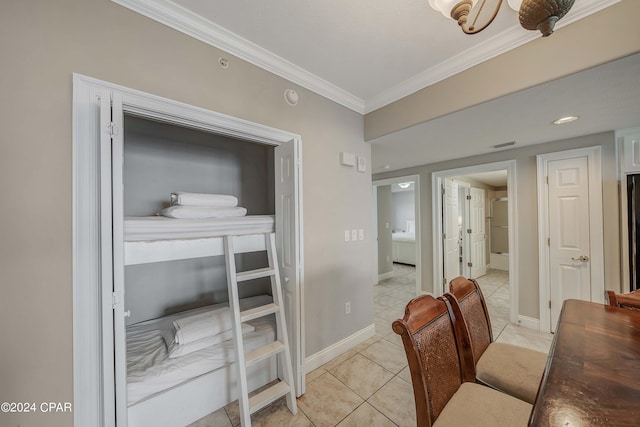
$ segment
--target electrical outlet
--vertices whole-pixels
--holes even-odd
[[[360,240],[364,240],[364,231],[363,229],[359,229],[358,232],[358,239]]]
[[[351,313],[351,304],[350,302],[346,302],[345,305],[345,314],[348,315]]]
[[[357,231],[358,230],[355,229],[351,230],[351,240],[353,241],[357,241],[358,239]]]

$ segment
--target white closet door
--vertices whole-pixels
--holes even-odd
[[[471,264],[470,273],[470,277],[477,278],[486,274],[486,243],[485,220],[485,190],[471,187],[470,191],[469,226],[471,230],[470,237],[470,258]]]
[[[304,365],[301,335],[302,331],[300,307],[300,291],[299,262],[298,257],[299,251],[298,244],[300,236],[300,221],[298,209],[299,204],[298,195],[299,180],[297,160],[298,156],[296,143],[292,140],[275,147],[275,162],[276,238],[281,279],[286,316],[286,324],[291,351],[296,393],[298,397],[304,393]]]
[[[550,298],[551,310],[551,331],[554,332],[563,303],[567,299],[593,300],[591,290],[590,206],[589,195],[589,168],[587,156],[548,161],[548,178],[549,243]]]
[[[103,133],[106,131],[111,134],[110,156],[103,151],[102,159],[109,158],[110,162],[112,187],[111,191],[112,207],[113,274],[112,295],[106,300],[112,303],[111,315],[113,316],[114,362],[116,425],[120,427],[127,427],[127,372],[126,349],[125,313],[124,258],[123,203],[123,145],[124,119],[122,105],[122,100],[120,94],[114,93],[111,99],[111,116],[110,123],[102,127]],[[103,146],[103,150],[107,148]]]
[[[448,178],[444,180],[443,224],[444,240],[444,277],[443,292],[449,292],[449,282],[460,275],[459,244],[459,234],[458,219],[459,213],[458,190],[458,184],[452,180]]]

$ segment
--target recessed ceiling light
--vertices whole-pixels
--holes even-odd
[[[412,183],[413,182],[405,182],[401,183],[398,183],[399,187],[403,189],[405,189],[409,188]]]
[[[388,165],[384,165],[384,169],[390,169],[390,165],[386,164]]]
[[[568,116],[557,119],[552,123],[557,125],[569,123],[579,119],[579,117],[577,116]]]

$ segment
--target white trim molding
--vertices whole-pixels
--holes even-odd
[[[169,0],[113,0],[111,1],[194,38],[231,54],[239,58],[333,101],[361,114],[364,114],[364,101],[356,96],[287,60],[232,32]]]
[[[107,185],[111,185],[111,179],[107,180],[100,170],[109,169],[107,155],[101,152],[100,138],[106,130],[100,128],[101,115],[115,99],[127,114],[156,120],[274,146],[293,140],[296,147],[296,159],[300,166],[297,170],[300,189],[302,176],[301,139],[299,135],[179,102],[77,74],[73,74],[72,148],[73,155],[72,234],[73,265],[73,344],[74,426],[115,427],[114,376],[112,289],[102,284],[112,282],[111,247],[101,237],[101,232],[111,226],[108,210],[101,202],[103,193],[109,193]],[[302,238],[302,225],[300,222],[299,236],[300,316],[304,320],[304,273]],[[302,353],[304,353],[304,323],[302,325],[300,341]],[[298,216],[302,220],[302,200],[299,199]],[[303,370],[304,354],[301,354],[299,361]]]
[[[640,173],[640,127],[623,129],[615,131],[616,143],[617,171],[619,184],[620,216],[620,225],[621,283],[608,289],[623,293],[631,291],[630,286],[631,277],[630,272],[628,226],[628,210],[627,177],[628,175]]]
[[[310,356],[306,358],[305,365],[305,371],[307,374],[363,342],[375,335],[375,323],[368,326],[341,340]]]
[[[516,48],[541,37],[538,31],[525,31],[517,24],[493,36],[482,43],[476,45],[398,84],[383,91],[369,99],[365,100],[364,110],[365,114],[385,106],[420,90]],[[575,3],[571,10],[556,26],[556,30],[617,3],[622,0],[584,0]]]
[[[371,98],[365,100],[274,53],[238,35],[170,0],[112,0],[113,2],[235,56],[316,93],[361,114],[365,114],[389,104],[429,86],[540,37],[537,31],[524,31],[515,21],[513,26],[483,42],[452,57],[404,81],[383,90]],[[622,0],[582,0],[575,4],[570,12],[556,25],[556,30],[617,3]]]

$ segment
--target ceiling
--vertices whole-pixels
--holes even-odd
[[[268,0],[111,0],[262,68],[360,113],[365,114],[516,47],[540,37],[539,33],[520,28],[516,12],[504,1],[495,21],[483,32],[471,36],[463,34],[456,23],[430,8],[427,0]],[[380,172],[492,152],[496,144],[515,141],[517,147],[632,126],[640,124],[640,56],[636,55],[482,104],[372,140],[372,173]],[[579,0],[558,24],[557,29],[614,4],[621,0]],[[582,116],[580,120],[563,126],[550,126],[552,120],[567,114]]]
[[[494,22],[483,32],[470,36],[463,33],[454,21],[431,9],[427,0],[268,0],[111,0],[142,14],[230,53],[239,58],[261,67],[363,114],[374,110],[525,43],[540,37],[538,32],[524,30],[519,24],[517,14],[504,0]],[[558,24],[559,28],[616,3],[621,0],[579,0]],[[498,0],[489,0],[487,6]]]
[[[507,170],[497,170],[499,171],[484,172],[480,173],[470,174],[464,175],[464,178],[473,180],[494,187],[506,187],[508,175],[507,174]]]
[[[372,140],[372,169],[374,173],[399,169],[504,150],[640,125],[640,53],[596,67],[491,101]],[[551,124],[554,120],[568,115],[580,116],[579,120],[562,125]],[[515,141],[516,145],[495,149],[495,145]]]

